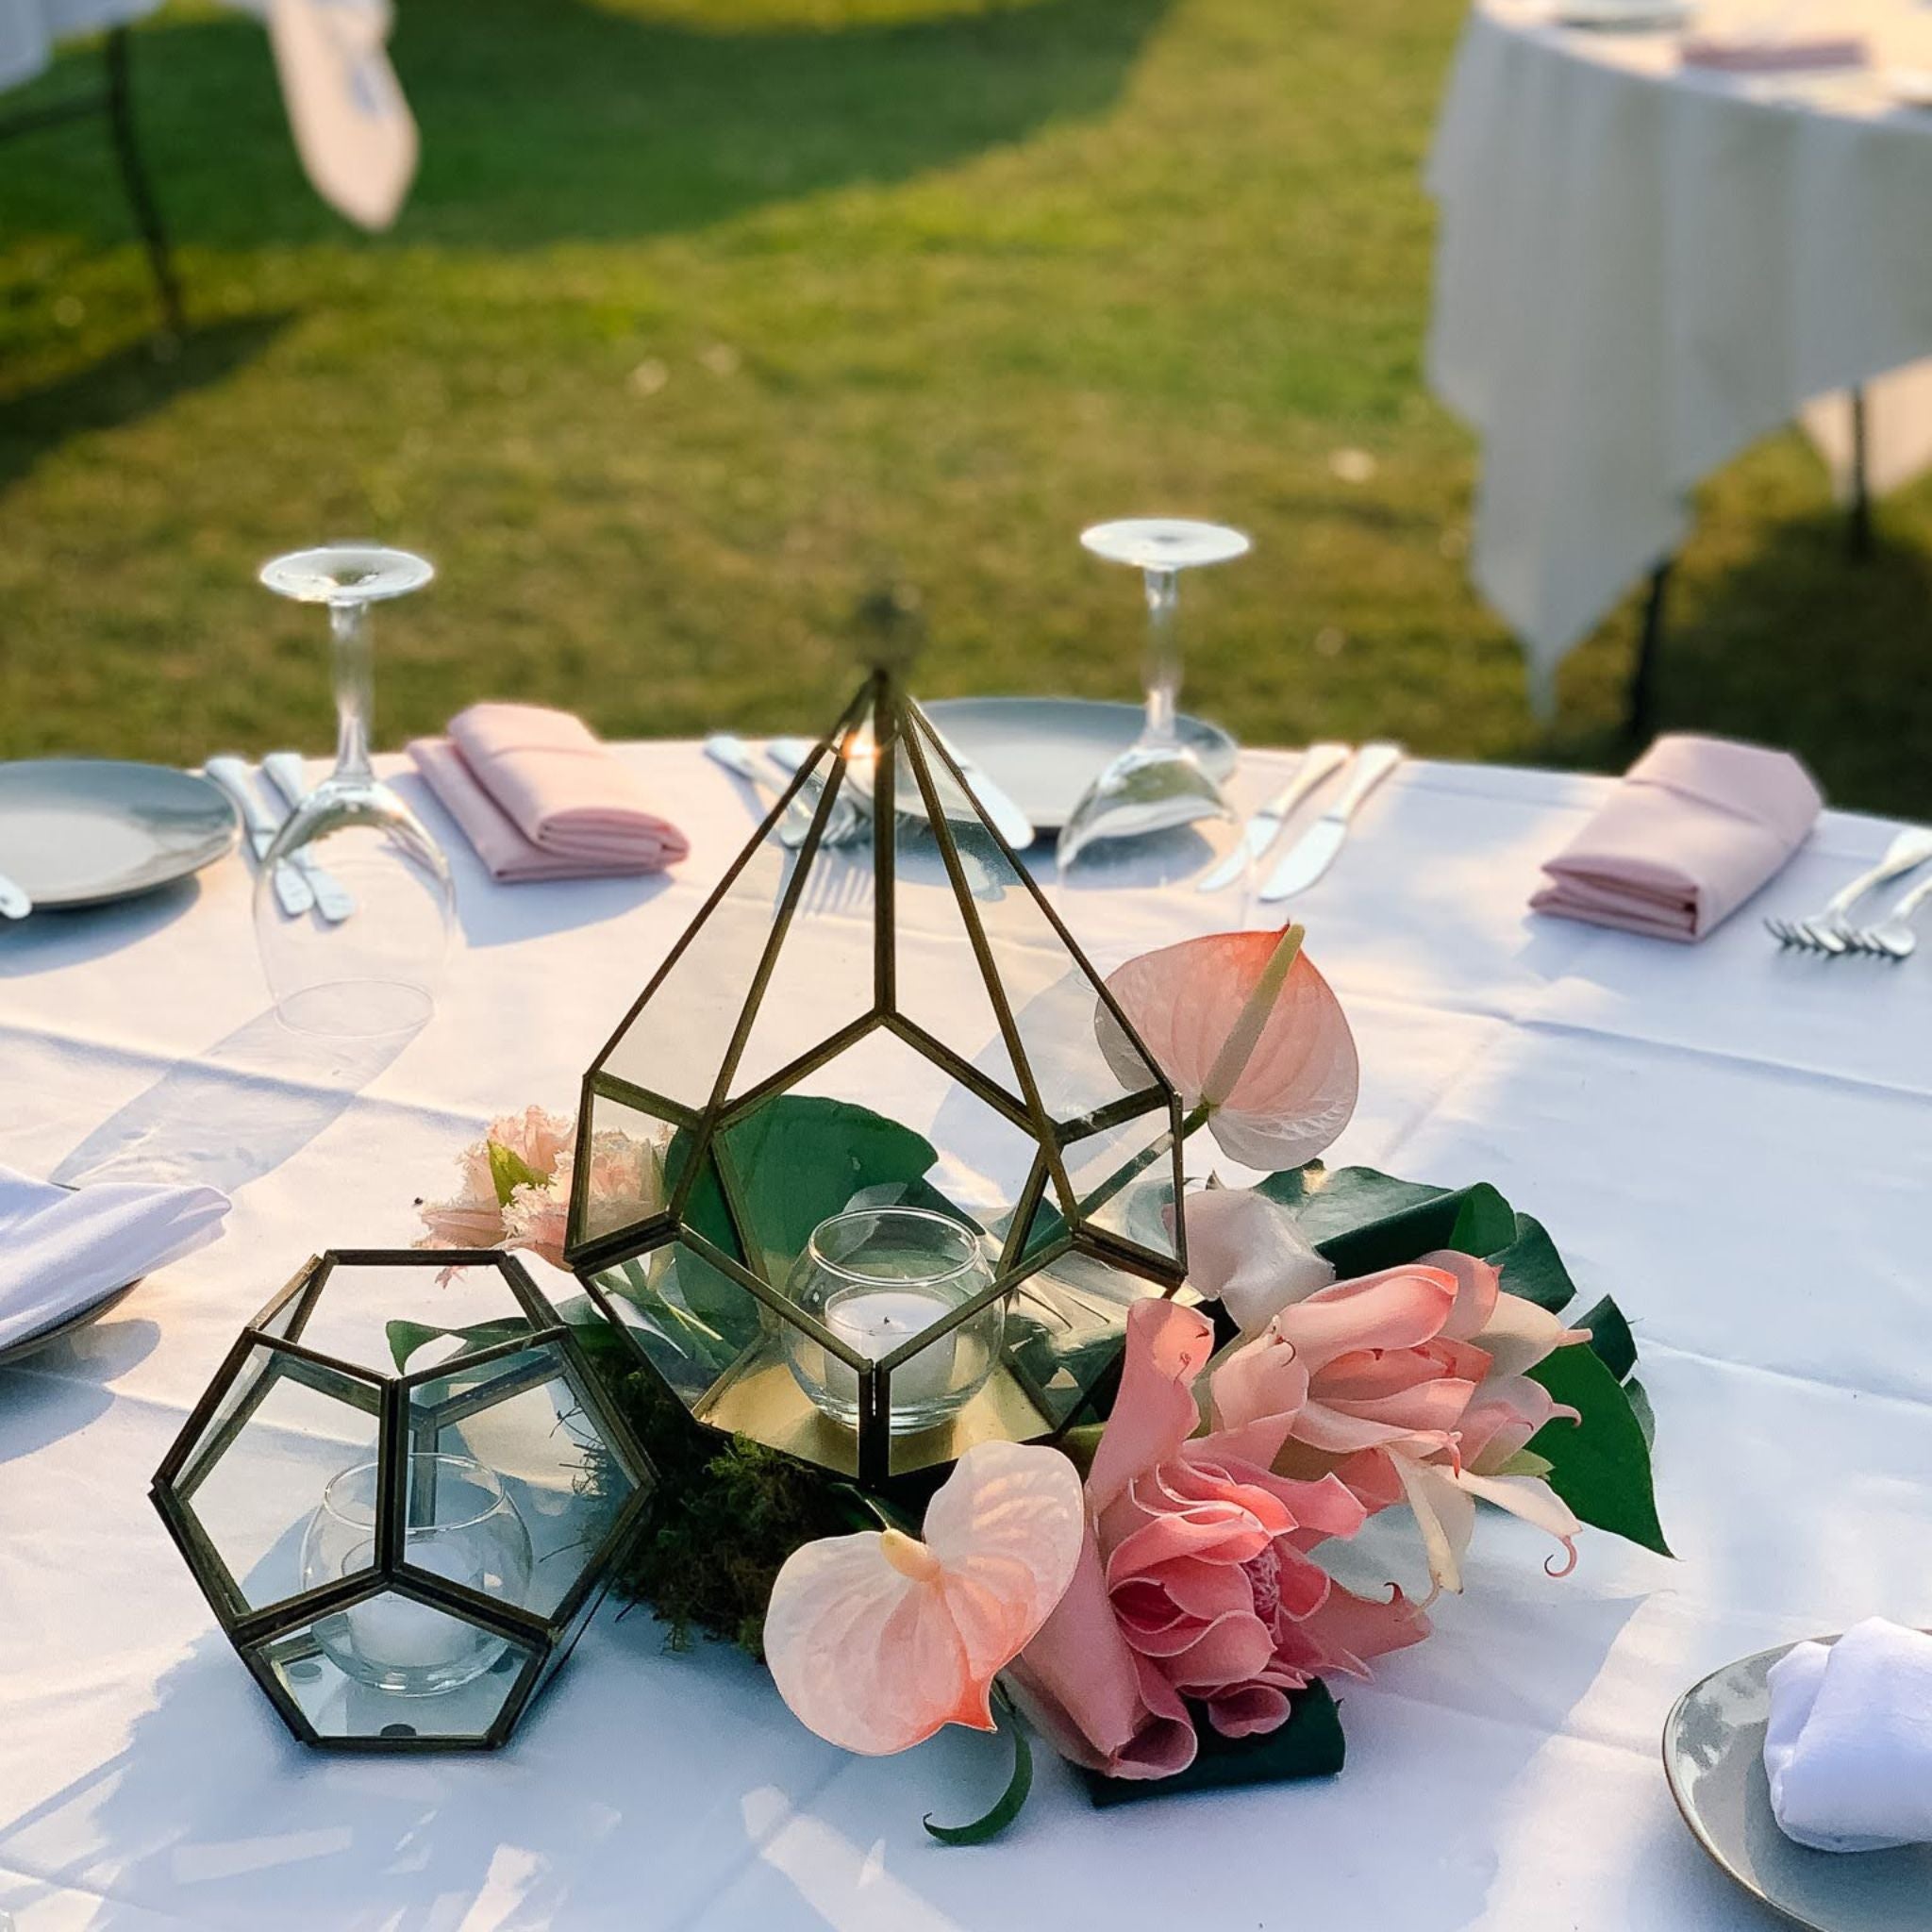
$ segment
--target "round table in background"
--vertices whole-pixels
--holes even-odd
[[[1874,487],[1889,488],[1932,459],[1932,370],[1907,367],[1932,354],[1932,113],[1899,105],[1889,75],[1902,67],[1932,68],[1932,11],[1904,0],[1844,0],[1772,10],[1760,0],[1714,0],[1697,10],[1694,32],[1730,40],[1782,11],[1784,37],[1862,35],[1872,57],[1862,70],[1746,76],[1682,65],[1682,33],[1589,30],[1554,25],[1548,0],[1479,0],[1463,35],[1427,177],[1441,210],[1429,379],[1481,439],[1481,464],[1471,554],[1475,585],[1524,641],[1537,695],[1547,702],[1557,663],[1635,581],[1673,555],[1687,533],[1689,491],[1737,452],[1816,405],[1807,417],[1842,470],[1851,455],[1844,392],[1864,385],[1871,400],[1867,473]]]

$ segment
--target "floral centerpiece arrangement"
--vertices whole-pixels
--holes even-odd
[[[1354,1110],[1356,1047],[1340,1006],[1291,927],[1191,941],[1135,959],[1106,988],[1180,1098],[1187,1187],[1187,1285],[1131,1303],[1117,1377],[1097,1414],[1045,1442],[979,1441],[924,1481],[869,1487],[767,1446],[708,1435],[605,1336],[587,1303],[584,1323],[660,1474],[658,1520],[617,1586],[664,1617],[676,1645],[702,1630],[762,1656],[791,1710],[830,1742],[872,1756],[907,1750],[949,1724],[1012,1732],[1014,1773],[1001,1803],[973,1825],[927,1827],[950,1842],[986,1839],[1017,1816],[1031,1779],[1024,1723],[1085,1773],[1095,1802],[1340,1771],[1344,1752],[1333,1681],[1368,1676],[1379,1658],[1426,1639],[1439,1597],[1461,1591],[1464,1560],[1485,1505],[1546,1533],[1553,1578],[1571,1573],[1587,1526],[1667,1553],[1652,1493],[1649,1415],[1628,1323],[1608,1298],[1575,1315],[1576,1289],[1544,1228],[1484,1183],[1451,1190],[1320,1161]],[[591,1132],[534,1108],[500,1121],[463,1158],[459,1193],[422,1207],[427,1246],[519,1248],[563,1266],[574,1168],[598,1162],[601,1196],[653,1209],[679,1156],[672,1139]],[[798,1147],[781,1175],[789,1215],[887,1197],[936,1201],[930,1144],[861,1107],[800,1099]],[[1414,1554],[1372,1591],[1347,1546],[1376,1517],[1408,1524]],[[399,1363],[433,1330],[392,1334]],[[1228,1185],[1217,1155],[1260,1180]]]

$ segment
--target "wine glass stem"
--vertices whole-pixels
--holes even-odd
[[[1143,573],[1148,614],[1147,651],[1145,669],[1145,717],[1141,743],[1150,746],[1172,746],[1177,741],[1176,707],[1181,676],[1180,650],[1176,629],[1177,573],[1171,569],[1150,568]]]
[[[339,722],[336,776],[366,777],[370,775],[370,738],[373,703],[373,675],[368,606],[362,601],[341,601],[329,605],[333,649],[335,692]]]

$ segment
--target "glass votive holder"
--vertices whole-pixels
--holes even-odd
[[[992,1283],[995,1270],[975,1231],[950,1216],[922,1208],[883,1208],[845,1211],[819,1224],[788,1277],[787,1291],[796,1305],[867,1360],[880,1361],[949,1317]],[[1005,1301],[996,1299],[889,1371],[890,1428],[895,1436],[930,1428],[951,1420],[984,1387],[999,1359],[1005,1326]],[[801,1329],[786,1324],[788,1364],[799,1387],[822,1413],[850,1428],[859,1424],[858,1373]]]
[[[442,1579],[516,1605],[525,1604],[532,1572],[532,1546],[525,1525],[494,1473],[468,1457],[424,1453],[408,1457],[408,1524],[404,1533],[403,1561]],[[385,1593],[317,1621],[312,1633],[319,1647],[345,1674],[363,1685],[395,1695],[420,1697],[454,1690],[491,1670],[507,1648],[505,1640],[439,1607]],[[305,1534],[301,1557],[302,1588],[314,1588],[373,1566],[380,1466],[370,1460],[344,1470],[329,1482]]]

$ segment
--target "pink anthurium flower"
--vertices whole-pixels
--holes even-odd
[[[1217,1143],[1230,1158],[1260,1171],[1299,1167],[1326,1150],[1347,1125],[1358,1095],[1358,1062],[1351,1030],[1335,994],[1300,948],[1303,928],[1292,924],[1281,932],[1268,930],[1214,935],[1169,946],[1133,959],[1108,976],[1108,989],[1155,1060],[1180,1092],[1184,1107],[1204,1118]],[[1123,1078],[1134,1077],[1133,1064],[1108,1043],[1108,1026],[1102,1024],[1102,1040]]]
[[[791,1554],[777,1575],[765,1620],[763,1644],[774,1683],[792,1712],[816,1734],[856,1754],[887,1755],[908,1749],[951,1722],[984,1731],[995,1728],[990,1702],[992,1681],[1035,1635],[1066,1592],[1081,1553],[1086,1521],[1080,1480],[1072,1463],[1057,1450],[990,1441],[968,1449],[927,1507],[922,1541],[893,1528],[815,1541]]]

